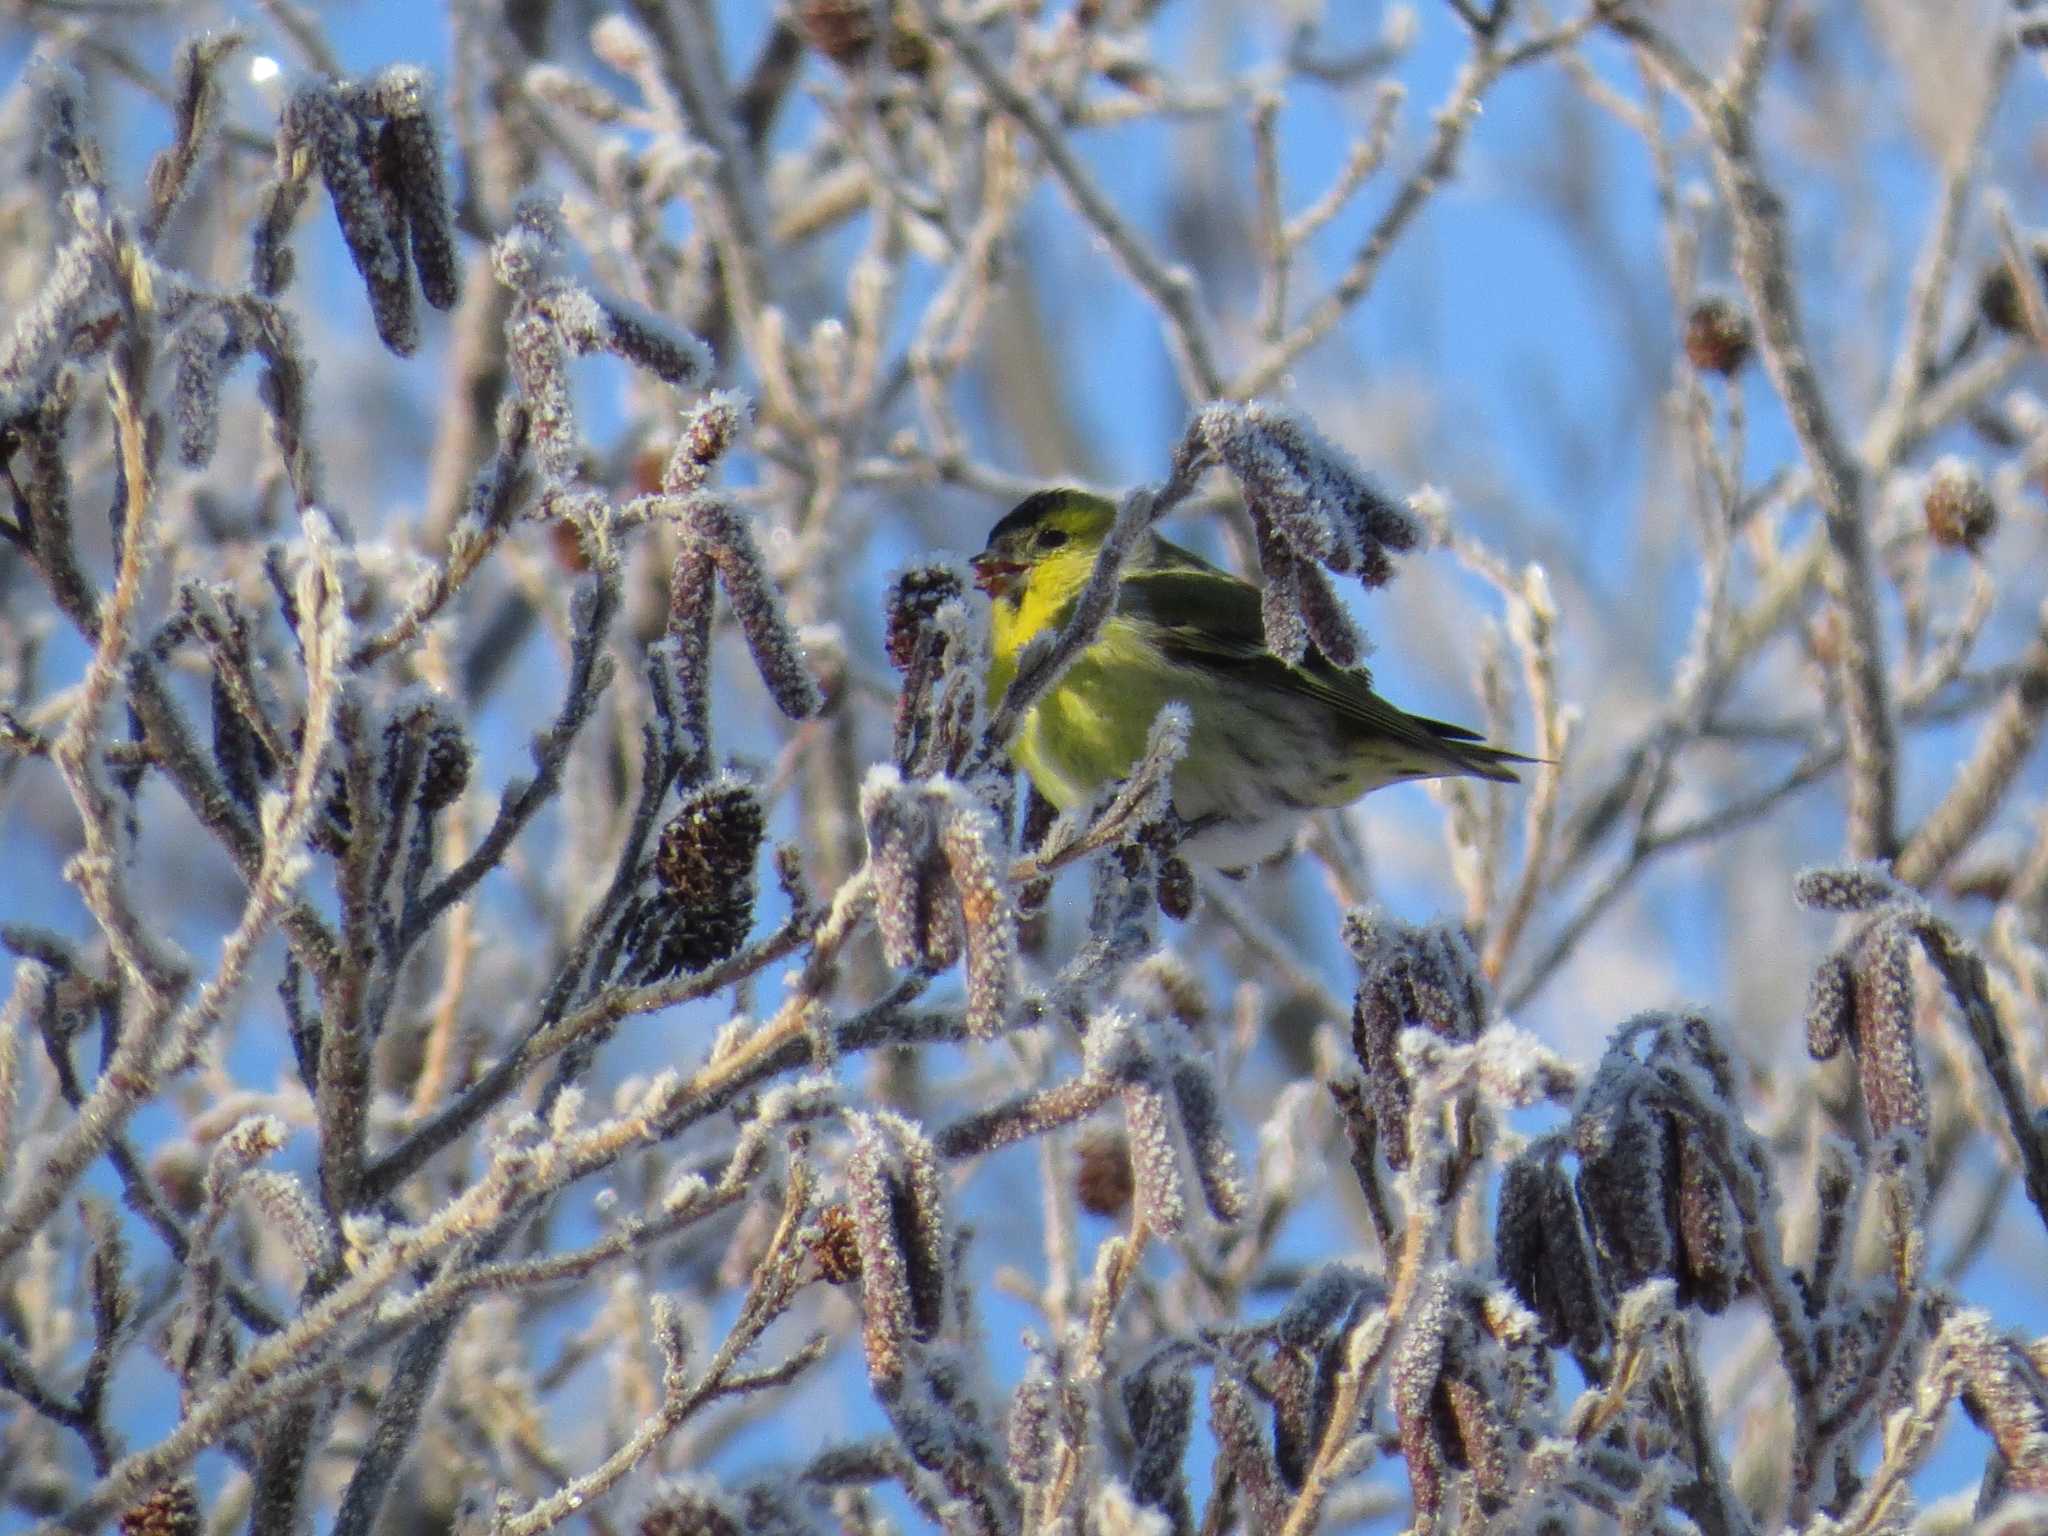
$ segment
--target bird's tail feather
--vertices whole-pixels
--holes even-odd
[[[1430,734],[1448,773],[1475,776],[1502,783],[1519,783],[1519,776],[1509,764],[1540,764],[1545,760],[1489,744],[1478,732],[1444,722],[1418,717],[1411,717],[1415,724]]]

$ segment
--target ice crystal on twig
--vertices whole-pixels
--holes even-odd
[[[599,296],[561,271],[561,221],[557,209],[529,202],[492,250],[497,280],[514,293],[513,310],[507,321],[508,357],[533,422],[537,457],[549,474],[560,481],[575,478],[582,452],[566,369],[568,356],[608,352],[635,363],[677,388],[697,389],[711,376],[710,351],[694,337],[678,331],[621,300]],[[714,403],[712,420],[730,412],[730,402]],[[693,443],[701,451],[723,446],[699,437]]]

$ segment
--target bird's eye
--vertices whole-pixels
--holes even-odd
[[[1059,528],[1049,528],[1042,529],[1037,535],[1035,542],[1040,549],[1052,549],[1064,545],[1069,539],[1069,534]]]

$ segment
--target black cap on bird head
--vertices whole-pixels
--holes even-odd
[[[996,597],[1010,590],[1017,576],[1061,547],[1075,541],[1088,548],[1101,543],[1114,521],[1117,507],[1107,499],[1078,489],[1061,487],[1037,492],[1023,500],[992,528],[983,551],[972,562],[978,587]]]

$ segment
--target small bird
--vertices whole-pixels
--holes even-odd
[[[1182,851],[1196,862],[1225,870],[1249,867],[1288,847],[1302,822],[1316,809],[1343,806],[1371,790],[1402,780],[1461,775],[1517,783],[1511,764],[1537,760],[1488,744],[1474,731],[1406,713],[1377,695],[1364,668],[1338,668],[1313,649],[1292,665],[1266,648],[1258,588],[1156,535],[1146,534],[1124,568],[1113,611],[1095,639],[1023,717],[1009,753],[1049,803],[1064,812],[1088,806],[1102,789],[1128,774],[1144,753],[1150,727],[1163,706],[1179,701],[1192,717],[1188,747],[1173,776],[1173,805],[1185,828]],[[996,524],[973,564],[977,584],[993,601],[990,708],[1002,699],[1028,641],[1065,623],[1092,571],[1117,509],[1104,498],[1071,488],[1034,493]]]

